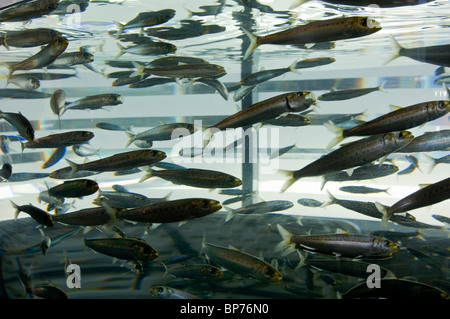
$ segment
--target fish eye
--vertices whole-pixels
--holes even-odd
[[[368,20],[368,18],[363,18],[360,20],[360,24],[364,26],[367,26]]]
[[[383,242],[385,246],[390,246],[390,241],[388,240],[386,240]]]
[[[209,206],[209,201],[205,200],[203,200],[202,202],[201,200],[200,206],[203,208],[208,208]]]
[[[164,293],[165,290],[164,287],[158,287],[157,289],[157,293]]]
[[[264,272],[264,275],[270,277],[268,276],[272,276],[274,273],[274,272],[271,268],[266,268]]]
[[[445,107],[445,103],[442,101],[440,101],[438,105],[439,110],[440,109],[444,109]]]
[[[404,136],[403,132],[399,132],[399,138],[403,138]]]

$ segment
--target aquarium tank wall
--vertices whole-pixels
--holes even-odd
[[[1,159],[0,210],[0,296],[15,299],[63,298],[78,299],[294,299],[403,298],[448,298],[449,290],[449,125],[449,1],[376,1],[214,0],[190,1],[37,0],[0,2],[1,76],[0,103]]]

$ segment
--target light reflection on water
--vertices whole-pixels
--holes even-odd
[[[14,213],[8,198],[20,204],[31,203],[45,209],[44,204],[36,201],[38,193],[46,188],[46,182],[51,186],[61,182],[47,178],[25,182],[5,183],[0,190],[2,248],[11,250],[32,247],[32,251],[5,253],[0,256],[3,283],[8,297],[24,298],[23,288],[17,281],[17,255],[31,271],[30,277],[34,283],[51,282],[73,298],[150,298],[149,287],[156,284],[166,284],[211,298],[302,298],[283,289],[283,285],[262,285],[252,280],[239,279],[220,282],[202,282],[195,287],[191,282],[164,276],[165,270],[161,262],[184,254],[188,251],[199,253],[204,233],[208,242],[226,246],[231,245],[255,255],[261,254],[266,261],[277,260],[287,283],[321,293],[323,298],[336,298],[335,290],[327,291],[325,282],[317,280],[314,287],[306,287],[307,273],[306,269],[294,270],[298,258],[293,254],[286,259],[273,249],[281,239],[275,227],[276,223],[295,225],[301,233],[334,232],[341,228],[357,234],[380,230],[379,221],[334,205],[324,209],[299,206],[296,201],[303,196],[325,201],[329,199],[326,190],[320,191],[321,178],[311,178],[295,185],[286,193],[278,194],[285,177],[275,171],[268,174],[264,163],[260,163],[259,174],[253,176],[260,200],[285,199],[294,202],[293,208],[280,214],[237,216],[225,224],[225,209],[201,219],[191,221],[180,227],[176,224],[162,225],[146,234],[145,226],[119,222],[129,237],[142,237],[159,251],[160,256],[156,261],[145,264],[145,275],[138,275],[122,262],[112,264],[112,258],[84,249],[83,237],[103,236],[96,229],[85,235],[80,232],[50,247],[44,257],[37,245],[42,239],[34,221],[21,213],[17,221],[12,220]],[[338,42],[333,50],[303,50],[288,46],[265,45],[255,49],[252,62],[252,71],[289,66],[294,61],[314,57],[330,56],[336,58],[336,63],[311,69],[300,70],[300,74],[289,73],[258,86],[253,93],[253,101],[259,101],[287,91],[310,90],[318,96],[334,87],[340,89],[378,86],[385,81],[384,92],[376,92],[353,101],[317,103],[315,114],[346,114],[366,111],[366,117],[371,118],[386,113],[390,104],[404,106],[435,99],[444,89],[435,83],[437,66],[401,57],[385,65],[393,52],[388,38],[391,33],[404,47],[412,47],[448,44],[449,17],[440,13],[450,9],[449,2],[444,0],[418,6],[372,10],[344,6],[325,5],[318,1],[311,1],[289,13],[286,8],[276,8],[281,13],[262,13],[257,9],[251,10],[258,36],[311,20],[347,15],[370,16],[378,20],[384,29],[368,37]],[[42,81],[39,92],[51,93],[60,88],[65,89],[69,102],[85,96],[103,93],[116,93],[124,95],[124,103],[105,110],[85,111],[69,111],[61,117],[61,130],[88,129],[96,134],[90,144],[100,154],[87,157],[88,161],[137,148],[133,146],[125,148],[128,138],[125,133],[101,130],[94,125],[100,121],[124,126],[136,132],[165,123],[202,121],[204,126],[211,125],[237,111],[232,92],[226,101],[210,87],[195,82],[183,87],[179,82],[142,89],[132,89],[126,86],[114,87],[106,74],[120,70],[106,65],[104,61],[115,60],[118,52],[117,39],[108,33],[117,29],[113,21],[126,22],[141,11],[174,7],[178,14],[163,26],[178,27],[180,20],[189,18],[187,8],[194,10],[201,5],[197,2],[166,1],[163,5],[140,0],[109,4],[92,2],[79,16],[52,16],[32,21],[30,27],[50,27],[63,32],[70,41],[68,52],[85,46],[94,54],[93,71],[81,66],[76,68],[76,77],[55,81]],[[241,79],[242,45],[240,26],[242,19],[248,19],[241,4],[229,0],[218,15],[201,17],[194,14],[191,18],[227,27],[224,32],[181,40],[161,40],[177,45],[176,55],[200,57],[225,67],[227,74],[219,80],[229,87]],[[448,279],[448,246],[447,231],[427,228],[424,242],[413,236],[401,243],[409,248],[437,251],[436,259],[441,268],[431,274],[425,263],[419,263],[405,250],[399,251],[392,260],[380,261],[381,265],[388,267],[399,277],[412,277],[435,286]],[[296,147],[279,159],[279,169],[298,169],[327,152],[326,145],[333,136],[319,122],[307,127],[280,129],[279,148],[296,143]],[[119,184],[150,197],[163,197],[170,194],[170,199],[193,197],[213,198],[222,201],[230,198],[215,191],[170,184],[158,177],[139,183],[141,172],[122,176],[106,173],[93,176],[103,190],[111,190],[112,185]],[[363,196],[338,192],[339,183],[328,183],[326,189],[340,199],[376,201],[391,204],[416,190],[418,185],[438,181],[448,173],[444,163],[428,174],[417,171],[408,176],[391,176],[379,181],[368,181],[365,185],[381,188],[392,187],[391,195],[385,194]],[[38,137],[58,132],[59,119],[50,111],[48,98],[38,99],[2,99],[1,111],[22,112],[30,119]],[[10,154],[15,172],[49,172],[68,165],[64,160],[45,171],[39,168],[49,155],[49,151],[27,150],[22,153],[17,142],[12,145],[15,151]],[[82,289],[76,291],[65,288],[64,251],[72,262],[82,267]],[[242,162],[206,165],[206,160],[198,162],[193,161],[185,166],[220,170],[238,176],[243,176]],[[417,211],[416,219],[437,226],[443,225],[431,217],[432,212],[449,217],[445,202]],[[19,61],[35,51],[13,48],[9,51],[0,48],[0,61]],[[413,130],[415,134],[449,128],[449,121],[447,117]],[[74,228],[59,225],[53,229],[43,229],[46,235],[54,238]],[[91,207],[96,194],[74,201],[76,209]],[[151,61],[157,56],[139,56],[126,53],[119,60]],[[154,148],[172,154],[174,142],[155,142]],[[85,161],[68,149],[65,157],[79,164]],[[2,121],[0,131],[15,135],[15,130]],[[417,229],[392,224],[396,231],[412,232]],[[354,285],[356,278],[335,275],[338,279]],[[395,161],[402,169],[410,165],[401,156]],[[431,165],[424,156],[417,154],[422,168]],[[73,73],[73,70],[47,70],[56,73]],[[204,255],[191,260],[205,263]],[[21,23],[11,23],[12,28],[22,28]],[[304,216],[301,227],[297,222],[298,216]],[[237,209],[241,202],[230,206]],[[447,155],[442,151],[432,155]],[[176,162],[174,158],[168,158],[167,162]],[[215,2],[202,1],[208,6]]]

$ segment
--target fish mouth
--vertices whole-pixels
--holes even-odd
[[[213,200],[210,201],[210,206],[211,210],[216,211],[220,210],[222,208],[222,204],[221,206],[220,202]]]

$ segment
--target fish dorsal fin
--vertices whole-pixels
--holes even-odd
[[[355,168],[353,167],[351,168],[350,168],[344,171],[348,174],[348,176],[352,176],[353,173]]]
[[[402,107],[395,105],[391,105],[393,104],[389,105],[391,112],[394,111],[396,111],[402,109]]]
[[[344,230],[340,228],[337,228],[336,230],[336,234],[349,234],[349,232]]]
[[[235,251],[240,252],[240,250],[232,245],[230,245],[232,244],[228,245],[228,248]]]

